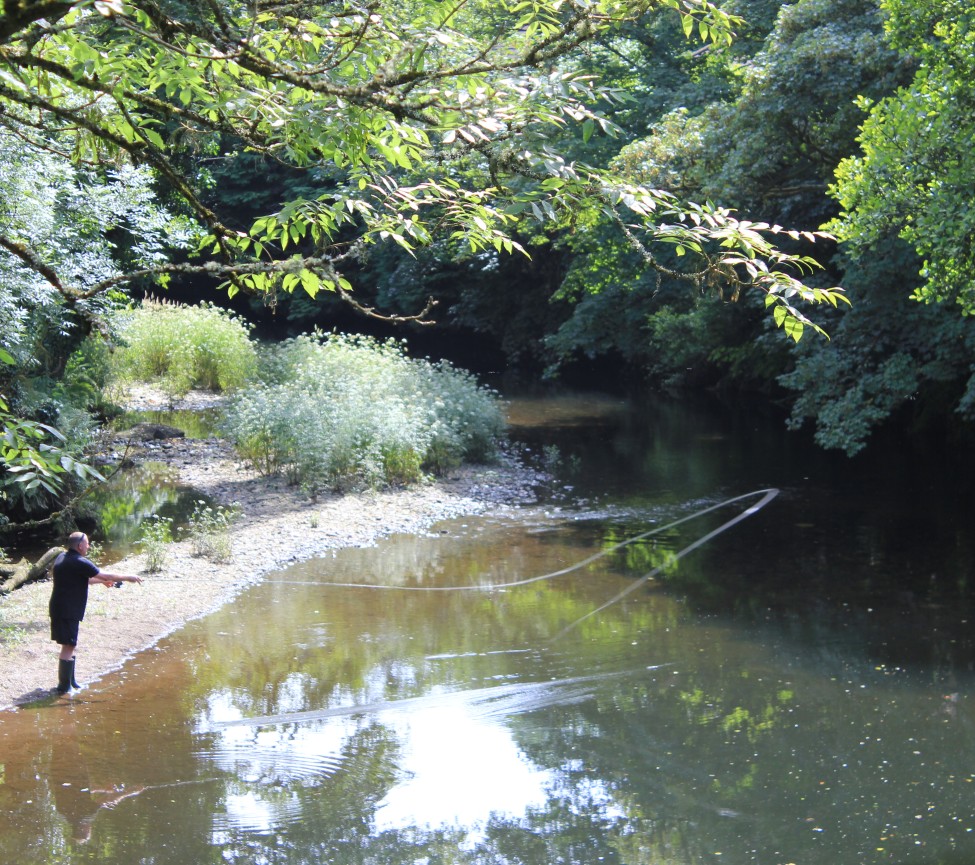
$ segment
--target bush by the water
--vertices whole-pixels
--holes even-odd
[[[188,306],[148,300],[138,308],[120,314],[115,322],[124,345],[112,356],[112,375],[119,380],[154,381],[173,396],[181,396],[196,387],[217,391],[230,391],[240,388],[257,373],[256,349],[250,337],[248,325],[228,311],[210,305]]]
[[[233,524],[241,514],[239,504],[235,503],[229,507],[208,505],[206,501],[198,500],[187,524],[187,534],[191,542],[194,555],[201,556],[215,562],[226,562],[232,559],[232,540],[230,531]]]
[[[334,335],[300,337],[268,348],[262,360],[262,383],[236,395],[226,415],[226,430],[241,454],[263,473],[285,472],[290,482],[311,490],[369,488],[414,482],[426,472],[442,473],[466,460],[483,461],[493,457],[504,430],[503,414],[497,395],[478,384],[471,375],[448,364],[408,358],[400,342]]]

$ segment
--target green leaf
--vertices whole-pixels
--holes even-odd
[[[140,129],[143,136],[152,144],[161,150],[165,149],[165,143],[161,135],[154,130],[143,126]]]
[[[803,333],[804,327],[803,323],[794,317],[790,316],[786,318],[783,326],[786,333],[793,338],[797,344],[800,340]]]
[[[302,287],[311,298],[315,298],[321,287],[321,281],[318,275],[307,269],[301,272],[300,277]]]

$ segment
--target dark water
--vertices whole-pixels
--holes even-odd
[[[0,716],[0,861],[51,863],[626,863],[636,865],[708,863],[965,863],[975,861],[975,738],[969,588],[974,548],[969,469],[946,448],[910,453],[898,448],[863,462],[828,458],[762,417],[666,405],[632,408],[613,401],[567,398],[513,403],[517,437],[559,474],[544,503],[497,516],[449,521],[424,537],[402,537],[297,566],[248,591],[234,606],[189,626],[75,698]],[[781,490],[765,507],[683,556],[682,551],[762,499],[760,495],[669,525],[732,497],[771,487]],[[657,528],[636,544],[617,544]]]

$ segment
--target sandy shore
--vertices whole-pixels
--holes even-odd
[[[142,585],[127,584],[120,589],[92,588],[78,646],[77,675],[80,682],[91,681],[122,665],[127,658],[149,647],[187,621],[214,610],[269,572],[336,548],[368,545],[388,534],[423,531],[437,521],[531,500],[539,477],[512,460],[489,466],[468,466],[439,481],[411,489],[331,496],[312,502],[278,478],[263,478],[236,459],[228,444],[219,440],[174,439],[146,444],[137,459],[167,462],[178,470],[180,482],[197,489],[223,504],[240,503],[242,515],[232,528],[233,560],[218,564],[193,555],[188,540],[170,545],[162,573],[147,574],[144,554],[105,566],[106,571],[141,575]],[[51,585],[46,581],[25,586],[0,601],[0,710],[48,696],[57,680],[57,646],[50,641],[47,606]],[[258,570],[242,571],[235,561],[262,562]]]

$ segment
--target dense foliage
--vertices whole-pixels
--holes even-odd
[[[613,165],[636,181],[671,189],[691,198],[718,200],[764,219],[814,231],[834,210],[825,193],[837,162],[854,147],[858,120],[864,115],[853,106],[858,93],[886,92],[898,75],[897,55],[884,46],[881,19],[875,3],[802,0],[780,5],[763,38],[755,41],[752,54],[703,57],[699,65],[715,79],[723,72],[724,88],[709,88],[712,98],[668,108],[652,119],[649,134],[637,135],[623,145]],[[576,311],[548,341],[562,359],[577,351],[598,352],[612,342],[654,382],[667,386],[730,386],[770,391],[790,362],[787,347],[768,333],[760,306],[744,298],[730,310],[727,290],[695,297],[679,290],[673,281],[641,275],[634,257],[603,232],[570,240],[575,257],[561,292],[576,299]],[[623,330],[613,324],[614,309],[622,304],[628,311]],[[830,248],[825,248],[823,262],[828,265]],[[834,270],[831,278],[846,279]]]
[[[602,159],[616,177],[686,199],[721,202],[764,221],[815,231],[836,209],[826,194],[836,163],[853,149],[861,110],[854,105],[856,95],[889,93],[901,72],[896,53],[885,47],[880,14],[874,2],[807,0],[792,4],[753,1],[723,4],[728,10],[748,16],[736,43],[695,50],[668,18],[644,18],[599,37],[582,66],[628,96],[611,110],[618,136],[588,138],[570,126],[557,132],[557,146],[578,160]],[[647,250],[600,208],[577,208],[568,219],[542,222],[522,217],[514,228],[518,242],[531,253],[531,260],[468,252],[443,242],[410,257],[383,250],[364,264],[381,308],[397,312],[431,295],[440,299],[446,321],[491,335],[514,361],[559,366],[579,357],[618,357],[658,380],[679,378],[689,350],[696,356],[690,383],[712,383],[723,375],[742,375],[750,385],[773,382],[787,348],[777,340],[763,339],[762,296],[737,291],[733,281],[703,278],[692,292],[679,276],[693,249],[679,242],[654,248],[650,267]],[[698,335],[691,345],[669,325],[690,315],[687,328]],[[831,245],[818,254],[828,264]],[[746,309],[727,307],[733,299]]]
[[[838,169],[835,192],[845,211],[832,225],[854,249],[871,254],[878,242],[895,233],[912,245],[923,260],[917,298],[925,302],[955,300],[966,315],[975,312],[975,219],[971,206],[975,182],[975,11],[966,0],[884,0],[883,7],[888,14],[887,31],[892,45],[913,59],[917,68],[910,82],[879,101],[860,100],[862,106],[871,110],[858,141],[863,151],[844,160]]]
[[[970,4],[951,0],[882,0],[886,38],[906,68],[900,86],[885,95],[862,91],[857,103],[861,110],[870,109],[858,137],[859,149],[840,162],[832,192],[844,209],[828,226],[839,234],[848,259],[843,280],[856,300],[853,310],[834,326],[831,350],[800,347],[796,367],[782,382],[797,394],[792,413],[793,425],[812,418],[821,444],[854,453],[863,448],[872,429],[894,416],[909,426],[950,426],[953,418],[970,424],[975,418],[975,332],[967,315],[973,311],[972,198],[975,193],[973,107],[975,60],[975,15]]]
[[[711,275],[737,287],[754,286],[764,291],[778,321],[797,336],[806,317],[794,306],[798,298],[835,301],[836,294],[803,287],[794,274],[813,263],[774,248],[775,227],[739,221],[720,207],[684,204],[668,192],[624,182],[594,165],[569,161],[552,146],[552,135],[570,122],[580,123],[584,140],[614,125],[595,111],[599,101],[618,102],[619,94],[563,63],[579,48],[624,23],[663,10],[680,17],[684,31],[720,45],[730,40],[734,20],[706,0],[599,0],[588,3],[507,1],[446,3],[422,0],[376,7],[351,1],[287,7],[222,3],[88,0],[74,4],[7,5],[0,17],[3,123],[22,139],[42,150],[55,137],[72,156],[104,163],[120,156],[154,168],[209,231],[205,247],[214,260],[203,266],[159,265],[153,273],[200,272],[226,277],[228,291],[248,290],[267,295],[301,288],[313,296],[324,288],[348,297],[345,263],[384,239],[411,250],[442,238],[460,242],[472,251],[513,252],[519,245],[507,229],[522,211],[545,223],[581,209],[598,209],[614,220],[655,266],[649,243],[665,241],[696,255],[685,275],[692,282]],[[200,172],[186,170],[179,155],[190,147],[218,160],[243,149],[304,170],[319,172],[328,189],[313,199],[284,200],[277,211],[240,227],[232,214],[218,214],[203,202]],[[53,271],[28,232],[23,237],[0,235],[0,245],[31,267],[44,267],[66,298],[90,297],[119,282],[102,279],[83,287]]]
[[[248,325],[230,313],[210,305],[188,307],[148,300],[139,307],[114,316],[113,323],[121,344],[111,356],[109,376],[116,382],[154,381],[173,396],[181,396],[194,387],[216,391],[232,391],[245,385],[257,372],[257,356]]]
[[[625,87],[645,112],[613,111],[622,129],[611,166],[633,182],[669,190],[685,198],[720,201],[762,219],[813,231],[827,221],[844,243],[817,247],[829,280],[845,285],[854,307],[816,317],[832,340],[805,340],[793,349],[769,327],[758,296],[738,297],[720,282],[699,293],[690,292],[660,269],[647,269],[639,251],[598,212],[579,213],[565,228],[520,226],[520,239],[533,255],[532,263],[457,256],[447,248],[412,262],[399,260],[377,273],[378,300],[393,309],[398,299],[427,290],[449,305],[452,322],[492,335],[513,361],[557,371],[583,359],[608,359],[637,372],[650,387],[760,390],[792,407],[792,427],[811,421],[821,444],[854,454],[865,446],[873,429],[895,417],[913,427],[973,418],[972,329],[953,308],[929,301],[957,296],[964,310],[971,279],[970,207],[972,194],[970,82],[964,54],[970,41],[972,15],[967,4],[891,2],[876,0],[799,0],[789,3],[725,3],[724,8],[747,15],[750,27],[733,46],[685,52],[660,23],[635,22],[603,42],[591,60],[603,78]],[[658,262],[675,266],[682,258],[674,252],[657,252]],[[653,62],[660,55],[673,59],[670,67]],[[587,150],[580,138],[564,147]],[[597,145],[608,158],[612,153],[604,139]],[[921,309],[911,295],[930,302]]]
[[[314,492],[327,488],[347,489],[409,483],[419,480],[424,470],[440,473],[467,460],[482,461],[493,457],[504,429],[503,413],[495,395],[478,385],[472,376],[448,364],[408,358],[400,342],[333,336],[304,336],[267,348],[263,363],[263,381],[236,395],[227,414],[226,429],[241,454],[263,473],[284,472],[290,481]]]
[[[67,162],[48,150],[25,147],[20,139],[0,124],[0,223],[4,250],[21,243],[17,238],[32,237],[33,254],[0,254],[0,521],[5,516],[22,517],[48,508],[97,475],[82,460],[95,424],[88,410],[100,404],[104,354],[96,348],[74,353],[89,333],[105,330],[105,316],[125,298],[110,290],[87,298],[64,295],[62,279],[78,287],[112,280],[126,264],[143,268],[163,259],[163,250],[173,250],[188,242],[189,226],[158,205],[152,189],[152,172],[123,163],[107,173]]]

